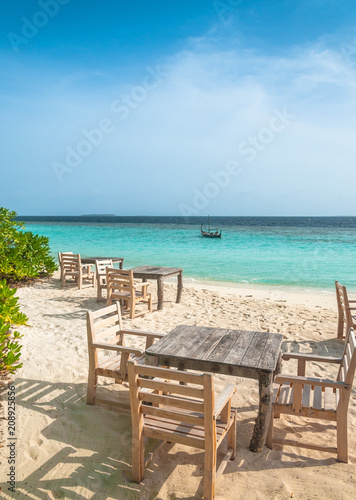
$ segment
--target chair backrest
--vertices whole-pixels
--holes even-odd
[[[61,267],[62,255],[63,254],[73,254],[73,252],[71,251],[67,252],[58,252],[58,258],[59,264]]]
[[[356,366],[356,342],[354,329],[350,328],[346,335],[345,345],[341,363],[337,378],[337,380],[351,385],[352,387]]]
[[[352,323],[352,316],[347,292],[346,287],[342,285],[337,281],[335,281],[336,292],[338,309],[340,315],[342,315],[346,324],[347,333]]]
[[[99,341],[103,341],[107,337],[111,337],[111,340],[122,328],[122,321],[120,305],[117,303],[94,312],[90,311],[87,312],[87,328],[88,344],[90,345]],[[120,339],[118,339],[118,344],[120,343]]]
[[[106,269],[109,268],[113,268],[113,263],[111,259],[106,259],[108,260],[95,260],[96,275],[97,283],[99,287],[106,287]]]
[[[199,374],[168,369],[140,364],[130,361],[128,365],[128,373],[130,389],[130,401],[133,418],[143,426],[143,414],[186,423],[190,425],[197,425],[212,429],[214,405],[213,374]],[[177,431],[177,426],[167,424],[167,435],[171,428],[174,435]],[[143,401],[153,405],[142,405]],[[192,385],[181,385],[187,383]]]
[[[114,292],[131,292],[133,289],[134,281],[133,274],[133,270],[125,270],[106,267],[107,286],[109,293]]]
[[[113,268],[113,264],[112,260],[108,259],[109,260],[95,260],[96,272],[97,277],[101,276],[105,276],[106,278],[106,268]]]
[[[68,270],[70,271],[75,270],[79,270],[81,267],[81,261],[80,254],[65,253],[61,253],[61,269],[64,270]]]

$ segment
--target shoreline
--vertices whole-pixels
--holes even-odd
[[[189,278],[183,278],[183,287],[192,288],[196,288],[200,290],[206,289],[220,293],[227,293],[241,297],[250,297],[256,300],[266,300],[278,302],[285,302],[290,304],[311,306],[318,307],[324,307],[330,309],[337,309],[336,296],[335,290],[331,289],[330,290],[308,287],[297,287],[285,285],[256,284],[232,282],[201,280]],[[166,283],[174,283],[176,278],[168,278]]]

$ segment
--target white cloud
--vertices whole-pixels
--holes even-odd
[[[10,184],[23,178],[30,184],[34,196],[44,190],[55,199],[55,206],[43,208],[43,213],[63,213],[62,207],[67,206],[70,213],[92,212],[91,203],[95,197],[97,211],[116,212],[137,193],[140,201],[129,207],[129,213],[178,214],[179,203],[191,204],[193,188],[202,189],[208,180],[209,172],[223,169],[229,159],[239,160],[244,173],[235,178],[223,192],[211,201],[208,211],[221,214],[236,215],[236,206],[252,214],[283,214],[287,206],[289,214],[312,214],[314,198],[316,214],[344,214],[338,198],[329,199],[333,189],[346,192],[356,177],[353,163],[356,153],[354,137],[354,118],[356,110],[355,71],[341,52],[321,44],[293,49],[282,57],[262,55],[250,50],[218,48],[206,38],[190,42],[189,49],[176,54],[165,62],[170,74],[138,104],[123,121],[109,109],[111,102],[141,85],[145,74],[144,67],[137,81],[129,80],[124,74],[113,84],[113,74],[75,71],[59,79],[54,70],[37,76],[35,67],[21,85],[29,93],[7,90],[3,119],[4,157],[13,167],[5,173],[4,182]],[[82,138],[82,130],[94,128],[106,116],[114,122],[115,129],[73,172],[64,176],[62,185],[58,184],[51,167],[53,161],[64,162],[66,146],[75,147]],[[296,118],[249,162],[237,152],[239,144],[268,126],[276,108],[294,114]],[[28,204],[17,210],[23,213],[32,213]],[[111,181],[97,185],[95,180],[97,176]],[[288,201],[285,206],[275,201],[282,196]],[[22,144],[14,161],[12,150]],[[79,206],[74,195],[78,189],[81,194]],[[43,78],[47,84],[42,94],[40,90]],[[18,174],[23,168],[26,172],[23,177]],[[96,83],[94,87],[89,83],[94,77]]]

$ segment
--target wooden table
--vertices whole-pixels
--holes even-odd
[[[177,276],[177,292],[176,303],[180,303],[183,284],[183,280],[182,275],[184,270],[180,268],[166,267],[144,266],[140,266],[132,269],[134,276],[134,278],[143,279],[143,281],[147,281],[149,279],[153,279],[157,280],[158,308],[157,306],[158,311],[163,309],[163,279],[170,277]]]
[[[234,376],[251,378],[259,380],[259,410],[250,444],[250,450],[255,452],[263,450],[272,409],[272,389],[274,376],[280,372],[282,335],[266,332],[235,330],[205,327],[180,325],[146,350],[146,362],[150,364],[176,367],[182,370],[188,369],[211,372]]]
[[[113,263],[118,262],[119,262],[119,268],[121,269],[123,268],[123,264],[124,258],[114,257],[89,257],[85,258],[81,258],[81,263],[84,264],[95,264],[95,260],[112,260]]]

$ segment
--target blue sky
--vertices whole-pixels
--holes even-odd
[[[153,1],[12,0],[0,20],[1,191],[0,204],[25,215],[71,215],[93,213],[114,213],[118,215],[329,215],[355,215],[356,148],[355,131],[356,101],[356,3],[350,0],[279,1],[261,0],[177,0]]]

